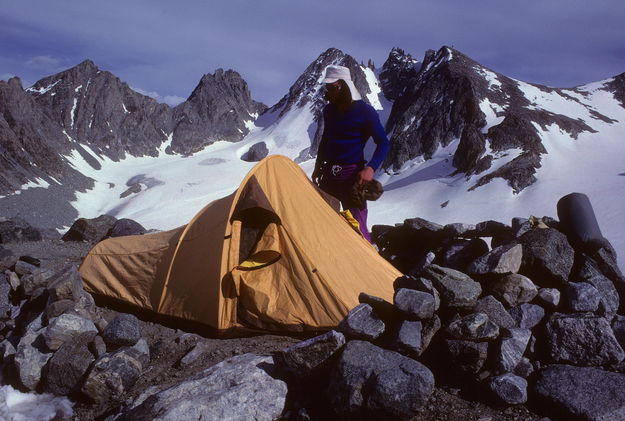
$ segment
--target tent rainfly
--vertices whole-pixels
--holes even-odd
[[[352,307],[357,306],[359,293],[364,292],[392,301],[394,280],[401,275],[325,201],[299,166],[284,156],[272,155],[259,162],[248,174],[234,193],[210,203],[200,210],[188,224],[172,230],[146,235],[111,238],[98,243],[86,256],[80,269],[87,290],[96,295],[108,297],[161,314],[201,323],[220,333],[244,327],[276,331],[296,331],[329,329],[336,326]]]

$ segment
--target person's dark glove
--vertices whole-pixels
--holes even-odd
[[[314,184],[318,186],[319,186],[323,172],[323,168],[320,166],[315,166],[315,168],[313,172],[311,177]]]

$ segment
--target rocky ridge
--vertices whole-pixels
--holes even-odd
[[[17,77],[8,82],[0,81],[0,147],[3,151],[2,159],[5,164],[0,171],[0,194],[13,192],[29,181],[40,179],[49,184],[61,184],[80,191],[90,186],[90,180],[76,171],[66,157],[75,152],[94,168],[99,169],[101,165],[96,157],[106,157],[117,162],[128,154],[134,156],[157,156],[169,141],[167,153],[191,154],[218,140],[239,141],[249,132],[248,124],[267,108],[252,99],[246,83],[236,71],[219,69],[213,74],[204,75],[197,87],[187,100],[173,109],[137,92],[110,72],[101,70],[89,59],[76,66],[40,80],[24,91]]]
[[[444,46],[436,52],[429,50],[425,55],[418,73],[409,77],[402,95],[396,98],[386,129],[391,135],[392,147],[384,166],[391,170],[399,170],[405,162],[420,156],[428,160],[439,147],[448,145],[455,140],[459,141],[453,157],[453,165],[457,171],[468,175],[483,174],[472,188],[480,186],[497,177],[505,179],[517,194],[535,181],[535,170],[540,167],[540,156],[546,152],[534,123],[545,129],[553,123],[575,139],[580,132],[595,132],[586,122],[542,109],[524,95],[520,82],[486,68],[455,49]],[[585,106],[593,119],[608,122],[614,121],[582,103],[577,97],[586,95],[585,91],[574,89],[558,89],[532,84],[525,84],[545,94],[553,94]],[[518,156],[494,171],[487,173],[494,161],[506,155],[507,151],[516,148],[522,151]],[[488,128],[483,106],[488,108],[488,114],[493,113],[498,121]],[[618,96],[618,76],[606,90],[614,90]]]
[[[259,419],[440,419],[462,419],[470,414],[504,420],[573,419],[623,419],[625,403],[619,391],[625,381],[625,317],[623,311],[625,280],[617,265],[615,255],[608,242],[582,244],[557,219],[545,218],[513,218],[511,226],[489,220],[475,225],[458,223],[441,226],[416,217],[395,226],[374,226],[373,233],[379,252],[406,275],[395,280],[393,303],[361,292],[358,304],[333,331],[299,342],[291,337],[275,341],[271,336],[239,341],[237,356],[230,358],[219,349],[229,349],[229,340],[210,339],[161,327],[129,314],[113,312],[95,305],[92,297],[84,291],[75,264],[46,267],[37,259],[0,249],[0,340],[3,381],[25,390],[42,391],[76,399],[79,419],[108,416],[108,420],[165,419],[254,416]],[[77,221],[65,240],[96,241],[130,224],[104,216],[95,219]],[[1,227],[4,246],[19,247],[19,241],[37,237],[32,228],[5,223]],[[476,402],[468,412],[455,400],[454,395]]]

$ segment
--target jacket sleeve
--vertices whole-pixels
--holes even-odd
[[[326,109],[324,108],[322,115],[322,120],[321,124],[323,124],[323,131],[321,139],[318,147],[317,156],[315,164],[315,169],[321,169],[326,159],[325,154],[327,139],[325,127]]]
[[[370,161],[366,164],[375,170],[377,170],[384,160],[390,149],[390,142],[383,127],[380,122],[379,117],[374,108],[369,105],[366,108],[366,118],[370,136],[373,138],[377,146]]]

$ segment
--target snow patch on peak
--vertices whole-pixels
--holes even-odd
[[[26,91],[36,93],[40,95],[44,94],[49,91],[56,85],[60,82],[61,82],[61,78],[55,82],[47,86],[48,87],[35,88],[32,86],[26,89]]]
[[[485,78],[489,85],[489,89],[496,89],[501,91],[502,85],[495,73],[488,70],[480,66],[474,66],[474,70]]]
[[[374,72],[371,68],[361,66],[366,78],[369,87],[370,93],[366,95],[369,102],[375,110],[384,110],[383,105],[381,104],[379,95],[383,92],[381,88]]]

